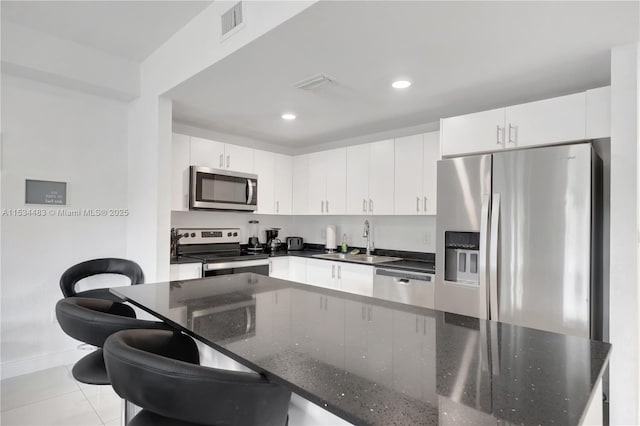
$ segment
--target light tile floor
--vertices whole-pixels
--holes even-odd
[[[4,426],[16,426],[20,425],[41,426],[120,426],[121,400],[110,386],[97,386],[87,385],[77,382],[70,373],[71,366],[67,367],[63,366],[2,380],[0,384],[0,424]]]

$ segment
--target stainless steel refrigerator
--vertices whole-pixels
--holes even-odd
[[[438,200],[435,299],[436,309],[567,334],[596,338],[601,338],[601,256],[600,185],[600,162],[590,143],[509,151],[492,154],[441,160],[438,164]]]

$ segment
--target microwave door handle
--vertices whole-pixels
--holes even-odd
[[[253,187],[253,183],[251,179],[247,179],[248,193],[247,201],[246,204],[250,204],[253,198],[253,191],[254,193]]]

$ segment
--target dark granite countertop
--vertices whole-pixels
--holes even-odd
[[[251,274],[237,274],[210,278],[112,288],[112,292],[145,309],[248,367],[285,386],[316,404],[354,424],[398,425],[473,424],[551,424],[576,425],[580,423],[592,393],[606,366],[611,347],[606,343],[473,318]],[[255,309],[255,328],[247,331],[244,317],[238,314],[239,301],[242,309]]]
[[[179,257],[170,257],[170,264],[178,264],[197,263],[202,263],[202,261],[200,260],[181,256]]]
[[[379,267],[400,269],[435,274],[435,258],[431,259],[429,257],[421,259],[415,259],[407,257],[407,253],[414,254],[411,252],[407,252],[384,250],[376,250],[375,254],[379,255],[399,257],[403,258],[403,260],[373,264],[371,266]],[[312,258],[316,255],[326,253],[323,249],[307,249],[298,251],[279,251],[269,256],[272,257],[292,256]],[[327,259],[315,258],[322,260],[364,264],[360,262],[354,262],[347,259]],[[364,253],[364,249],[360,252]]]

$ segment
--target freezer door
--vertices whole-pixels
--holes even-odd
[[[504,322],[561,333],[589,337],[591,237],[591,179],[592,149],[590,144],[573,145],[505,152],[493,155],[493,192],[500,195],[499,209],[499,220],[497,278],[498,317],[492,314],[492,318]]]
[[[488,218],[491,190],[491,155],[478,156],[441,160],[437,167],[437,196],[438,214],[437,218],[435,303],[438,310],[483,318],[487,318],[486,263],[486,245],[488,233]]]

